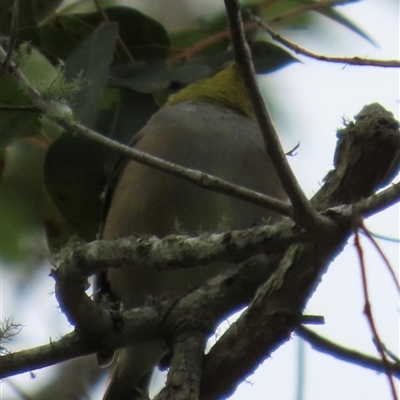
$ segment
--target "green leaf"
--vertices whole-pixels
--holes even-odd
[[[65,133],[51,145],[47,152],[44,169],[44,180],[46,188],[55,204],[77,234],[84,240],[94,240],[99,228],[102,205],[101,194],[105,187],[107,176],[105,168],[105,162],[107,155],[104,147],[96,144],[82,137],[72,135]]]
[[[183,87],[189,84],[207,77],[211,75],[211,70],[209,66],[200,62],[192,62],[173,69],[169,69],[166,73],[167,78],[173,86]]]
[[[57,16],[38,27],[31,28],[27,28],[19,30],[17,35],[19,40],[31,42],[36,47],[42,51],[46,56],[55,61],[58,59],[65,60],[73,50],[76,47],[93,31],[93,27],[73,15],[67,15],[63,16]]]
[[[55,205],[51,197],[48,192],[44,189],[43,204],[42,219],[47,241],[46,241],[51,253],[57,252],[70,241],[70,240],[76,233],[66,219]]]
[[[121,93],[116,116],[111,134],[113,139],[126,144],[131,143],[135,135],[140,129],[144,127],[153,114],[158,111],[159,108],[152,95],[140,93],[129,89],[121,89]]]
[[[17,33],[20,40],[30,41],[47,55],[55,60],[60,59],[65,60],[72,51],[76,47],[97,27],[104,24],[103,16],[98,12],[67,15],[58,15],[36,28],[22,29]],[[119,36],[127,47],[134,60],[157,59],[165,59],[169,53],[170,40],[166,31],[162,25],[134,8],[123,6],[115,6],[104,9],[110,21],[118,23],[119,31]],[[114,55],[114,63],[129,62],[129,56],[119,46]]]
[[[10,111],[2,110],[0,113],[0,150],[4,149],[8,145],[17,138],[23,136],[34,136],[39,133],[42,125],[39,119],[41,114],[37,112],[25,111]],[[50,86],[56,76],[56,71],[38,51],[32,50],[29,55],[29,57],[25,59],[21,69],[30,82],[40,90],[46,86]],[[12,106],[31,106],[32,103],[28,95],[25,94],[12,76],[5,74],[0,77],[0,104]]]
[[[110,21],[118,22],[119,30],[119,34],[122,40],[129,50],[135,60],[139,60],[157,58],[165,58],[169,53],[170,40],[166,31],[161,24],[137,10],[133,8],[125,6],[115,6],[104,9]],[[97,26],[103,22],[103,17],[97,12],[85,14],[76,14],[76,17],[92,26]],[[119,61],[127,60],[125,55],[120,52]]]
[[[21,28],[35,26],[51,13],[55,11],[62,2],[62,0],[19,0],[20,2],[19,6],[18,27]],[[10,30],[12,10],[14,0],[0,0],[0,31],[1,35],[8,35]]]
[[[214,54],[205,57],[196,55],[187,63],[175,68],[171,67],[166,64],[161,62],[147,63],[130,63],[114,67],[110,72],[111,76],[109,82],[111,86],[123,88],[128,88],[143,93],[159,94],[163,92],[164,97],[194,82],[211,76],[219,70],[224,67],[225,64],[234,60],[233,55],[231,51],[219,51]],[[271,73],[292,63],[299,62],[293,55],[281,47],[272,43],[265,41],[256,41],[251,44],[251,49],[256,72],[264,74]]]
[[[371,43],[371,44],[376,45],[374,41],[365,31],[360,28],[346,16],[333,8],[334,7],[327,7],[318,11],[318,12],[328,18],[346,27],[363,38]]]
[[[284,21],[283,23],[286,28],[302,26],[306,28],[312,28],[312,19],[309,18],[315,13],[322,15],[344,26],[373,44],[374,44],[373,40],[369,37],[367,33],[362,30],[346,16],[340,12],[336,10],[334,6],[326,6],[322,7],[318,7],[313,13],[307,11],[302,14],[294,16],[294,17]],[[317,4],[320,1],[312,0],[280,0],[279,2],[275,2],[269,7],[263,9],[262,15],[266,20],[270,20],[276,18],[285,13],[305,6]]]
[[[276,71],[292,63],[301,62],[285,49],[270,42],[264,41],[256,41],[251,44],[251,49],[253,61],[256,73],[265,74],[271,73]]]
[[[2,110],[0,113],[0,151],[5,149],[10,143],[18,137],[25,135],[34,135],[38,133],[38,126],[34,122],[37,121],[39,114],[30,112],[22,112]],[[18,85],[14,79],[9,75],[2,75],[0,78],[0,104],[5,105],[31,105],[31,102],[28,96],[20,90]]]
[[[128,88],[141,93],[154,93],[164,89],[169,86],[169,81],[165,75],[167,67],[164,61],[143,62],[132,62],[121,65],[118,65],[110,70],[110,76],[109,85],[115,87]]]
[[[49,148],[46,158],[44,170],[46,188],[57,207],[76,233],[85,240],[94,240],[98,231],[101,218],[102,204],[102,194],[111,172],[120,156],[107,148],[94,143],[82,137],[72,135],[65,133]],[[110,109],[102,110],[96,124],[96,129],[110,136],[115,140],[127,144],[131,142],[135,134],[146,124],[148,120],[158,109],[153,96],[132,91],[128,89],[122,89],[116,113]]]
[[[116,23],[109,23],[111,24],[101,25],[96,29],[73,51],[66,61],[65,68],[65,77],[67,82],[79,78],[79,90],[73,97],[71,101],[71,106],[77,119],[83,124],[89,127],[93,126],[102,102],[103,94],[108,82],[108,71],[111,64],[114,52],[118,28]]]
[[[0,180],[1,180],[4,170],[6,162],[5,161],[5,151],[2,149],[0,149]]]

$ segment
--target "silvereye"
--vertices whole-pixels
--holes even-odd
[[[281,199],[286,198],[265,148],[246,89],[239,72],[235,66],[229,66],[207,80],[190,85],[170,97],[165,106],[155,113],[144,128],[136,135],[134,145],[136,149],[186,167],[212,174],[236,184]],[[101,235],[103,239],[112,240],[136,234],[151,234],[161,238],[172,233],[195,234],[232,229],[245,229],[265,219],[276,220],[277,216],[269,210],[225,195],[210,191],[130,160],[119,175],[114,185],[109,208]],[[121,300],[123,310],[143,306],[149,296],[174,298],[184,294],[212,277],[230,268],[229,264],[218,263],[184,270],[157,271],[137,265],[119,268],[109,268],[107,278],[115,295]],[[165,354],[158,342],[149,341],[135,344],[119,351],[114,370],[104,400],[132,400],[147,398],[149,382],[153,371]]]

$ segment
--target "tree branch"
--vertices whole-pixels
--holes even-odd
[[[259,17],[254,17],[254,21],[257,21],[261,28],[266,31],[270,35],[272,39],[280,43],[293,51],[297,54],[301,54],[307,57],[321,61],[328,62],[338,63],[342,63],[347,65],[366,66],[371,66],[389,68],[400,68],[400,60],[390,60],[368,59],[355,56],[356,57],[333,57],[317,54],[310,51],[298,45],[283,37],[272,29],[263,21]]]
[[[383,364],[381,359],[363,354],[352,349],[341,346],[317,334],[304,326],[299,326],[295,331],[297,335],[307,342],[316,350],[334,357],[343,361],[347,362],[382,373],[386,372]],[[394,376],[400,379],[400,364],[390,362],[389,365],[391,372]]]
[[[180,326],[181,332],[174,338],[173,355],[170,367],[168,373],[167,381],[165,386],[154,400],[171,400],[175,399],[198,400],[199,396],[200,383],[206,338],[206,332],[199,331],[198,329],[193,330],[185,326],[183,330]],[[198,322],[194,325],[198,326]]]
[[[154,236],[136,236],[120,239],[114,241],[100,240],[89,243],[75,244],[71,247],[65,248],[61,256],[65,261],[69,259],[74,263],[81,266],[80,271],[88,276],[110,267],[115,268],[134,265],[162,270],[170,270],[196,267],[216,262],[239,263],[259,253],[272,254],[282,253],[290,244],[305,242],[310,239],[310,235],[301,230],[288,230],[286,224],[268,225],[241,231],[234,231],[222,233],[205,233],[198,237],[183,235],[170,235],[162,239],[158,239]],[[66,255],[67,251],[73,252],[70,257]]]
[[[71,334],[55,343],[35,349],[2,356],[0,360],[0,378],[102,350],[111,350],[142,340],[168,338],[177,326],[183,326],[191,314],[199,324],[198,331],[211,333],[221,318],[247,305],[256,292],[260,284],[264,282],[249,308],[234,326],[227,331],[205,358],[203,380],[201,386],[204,396],[232,391],[238,379],[254,370],[255,366],[285,340],[301,320],[301,312],[331,260],[335,257],[345,244],[352,231],[352,215],[341,211],[353,206],[332,208],[350,200],[356,202],[361,197],[368,196],[386,182],[396,165],[394,161],[400,152],[400,134],[393,123],[382,123],[393,121],[393,117],[369,110],[370,115],[376,115],[366,123],[362,118],[349,125],[339,138],[335,160],[336,169],[328,174],[324,184],[311,201],[316,210],[327,210],[326,215],[336,224],[329,238],[298,235],[300,242],[292,243],[297,230],[289,219],[274,228],[253,228],[260,236],[252,241],[245,231],[215,235],[218,250],[205,256],[202,262],[227,255],[231,244],[236,257],[251,255],[248,246],[254,246],[253,251],[261,251],[261,255],[253,257],[225,276],[218,276],[196,290],[175,301],[163,302],[155,308],[147,307],[128,311],[122,314],[105,310],[93,303],[85,293],[87,277],[96,270],[94,256],[101,253],[99,242],[86,245],[88,260],[82,258],[79,252],[80,245],[65,250],[57,261],[58,268],[53,272],[60,304],[71,322],[76,324],[79,333]],[[162,250],[170,239],[178,257],[179,240],[183,245],[183,249],[193,241],[200,245],[203,238],[188,238],[183,236],[162,239],[149,252],[154,263],[159,262],[156,247]],[[364,179],[364,172],[371,167],[371,152],[379,147],[385,151],[375,152],[375,171],[368,179]],[[280,250],[266,256],[262,249],[270,249],[269,240]],[[136,250],[138,254],[133,260],[139,261],[145,249],[141,248],[138,240]],[[207,250],[214,235],[206,235],[204,245]],[[263,329],[255,328],[258,321],[262,322]],[[193,256],[188,249],[186,263]],[[375,196],[385,195],[393,187]],[[278,245],[279,236],[285,245]],[[238,360],[243,361],[243,366],[240,370]]]
[[[283,21],[303,14],[307,12],[321,10],[336,6],[344,5],[350,3],[357,2],[361,0],[318,0],[320,1],[309,3],[305,3],[304,5],[300,5],[281,14],[268,20],[269,23],[279,23]]]
[[[11,18],[10,35],[10,39],[8,45],[8,49],[1,64],[0,71],[0,75],[4,75],[12,58],[12,56],[15,50],[17,39],[18,20],[19,16],[19,6],[20,8],[19,0],[14,0],[12,9]]]
[[[260,282],[268,278],[278,264],[279,256],[263,256],[253,258],[238,266],[238,270],[225,275],[220,275],[208,282],[198,289],[177,300],[165,301],[153,307],[144,307],[127,311],[122,313],[104,310],[108,315],[104,324],[98,323],[100,318],[92,313],[86,316],[81,311],[77,310],[78,304],[65,304],[62,299],[60,306],[66,313],[69,320],[77,324],[76,333],[68,334],[58,342],[28,350],[6,355],[0,357],[0,379],[34,369],[55,364],[62,361],[80,356],[102,351],[113,350],[146,340],[156,340],[168,337],[180,326],[185,326],[188,319],[193,316],[192,330],[198,325],[198,329],[211,334],[223,315],[233,312],[245,306],[256,290]],[[79,274],[80,266],[75,266],[74,271],[61,273],[55,276],[57,281],[69,274]],[[59,282],[57,286],[67,286],[67,282]],[[108,319],[112,319],[112,330],[108,326]],[[76,291],[78,284],[71,288],[72,293]],[[65,309],[71,305],[72,310]],[[79,296],[87,296],[84,292]]]
[[[50,120],[57,125],[71,134],[78,134],[92,141],[100,144],[124,156],[137,162],[167,173],[206,189],[220,193],[252,203],[272,210],[283,215],[288,216],[292,215],[292,207],[287,203],[266,195],[259,193],[231,183],[225,180],[203,172],[183,167],[178,165],[150,155],[110,139],[80,124],[74,120],[71,110],[60,104],[49,101],[43,98],[39,92],[34,88],[23,74],[14,64],[10,62],[7,70],[16,78],[22,89],[26,90],[32,101],[46,116]],[[0,60],[3,62],[5,55],[4,49],[0,47]]]
[[[301,189],[290,167],[280,143],[279,138],[261,95],[256,82],[254,69],[251,58],[251,54],[245,38],[240,11],[240,4],[238,0],[224,0],[230,26],[235,60],[241,72],[261,130],[268,155],[269,155],[282,184],[293,206],[293,215],[296,221],[312,233],[319,235],[329,227],[329,221],[317,213],[311,206]]]
[[[337,256],[345,245],[353,229],[353,215],[346,215],[328,210],[326,214],[337,221],[337,230],[331,230],[331,237],[329,241],[322,237],[302,244],[290,246],[279,266],[261,286],[252,302],[236,323],[231,326],[213,347],[205,358],[201,391],[201,399],[215,399],[232,394],[240,381],[253,372],[254,368],[290,337],[291,332],[300,320],[299,316],[327,269],[329,262]],[[364,120],[360,118],[342,131],[337,145],[335,159],[335,170],[331,171],[326,178],[324,184],[312,200],[312,204],[318,210],[357,200],[372,193],[387,182],[388,177],[398,168],[397,160],[400,150],[400,134],[397,123],[392,116],[382,113],[382,107],[367,107],[366,111],[370,118]],[[374,163],[371,163],[371,151],[374,155]],[[374,171],[369,175],[365,175],[365,171]]]
[[[400,183],[396,183],[390,187],[380,192],[369,197],[354,204],[357,214],[367,217],[374,215],[379,212],[399,202],[400,196]],[[351,206],[346,206],[343,210],[343,212],[351,213]]]
[[[48,344],[31,349],[1,356],[0,359],[0,379],[22,373],[49,366],[64,361],[86,355],[92,354],[93,350],[87,341],[77,333],[73,332],[66,335],[58,341],[52,341]]]

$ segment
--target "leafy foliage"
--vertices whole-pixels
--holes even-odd
[[[77,4],[59,10],[59,0],[21,0],[15,53],[22,53],[26,59],[20,66],[41,93],[72,110],[79,122],[121,142],[128,143],[171,93],[195,81],[212,75],[226,63],[233,60],[226,16],[223,12],[201,22],[199,26],[170,33],[156,20],[131,7],[114,5],[101,11],[72,12]],[[118,157],[107,149],[94,146],[86,140],[72,136],[70,132],[63,133],[48,124],[38,112],[4,111],[0,117],[0,150],[3,154],[2,165],[7,169],[8,159],[3,152],[19,138],[28,137],[48,149],[44,153],[44,184],[52,200],[43,202],[44,209],[38,214],[38,218],[44,218],[50,244],[61,246],[71,231],[87,241],[95,238],[101,218],[102,196],[108,177]],[[252,22],[252,15],[266,17],[275,22],[286,13],[300,10],[297,16],[280,20],[280,25],[311,28],[313,17],[301,11],[302,7],[313,5],[314,1],[283,0],[266,5],[262,2],[249,2],[242,8],[246,32],[257,73],[271,73],[298,60],[289,52],[260,35],[257,25]],[[0,104],[32,106],[30,101],[8,74],[0,76]],[[330,6],[316,10],[320,14],[332,19],[366,37],[362,31]],[[12,4],[11,0],[0,0],[2,34],[9,35]],[[53,201],[62,216],[46,211]],[[26,49],[27,41],[31,47]]]

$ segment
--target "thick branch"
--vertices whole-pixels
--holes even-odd
[[[339,191],[335,185],[326,185],[313,197],[313,202],[320,202],[321,196],[326,197],[331,205],[336,205],[356,203],[373,195],[376,191],[390,182],[399,171],[400,159],[400,146],[399,123],[393,118],[393,114],[386,111],[380,104],[375,103],[366,106],[355,116],[355,121],[349,123],[337,132],[338,140],[334,157],[334,169],[324,178],[327,183],[332,179],[338,179]],[[321,206],[326,209],[328,205],[325,201]]]
[[[211,350],[205,359],[201,392],[201,399],[217,399],[223,396],[231,395],[236,389],[237,385],[247,376],[275,350],[290,338],[292,331],[300,324],[302,310],[320,278],[327,268],[327,261],[333,258],[344,246],[351,231],[350,227],[343,226],[340,241],[329,243],[313,243],[291,246],[278,268],[271,275],[268,281],[261,286],[252,302],[236,323],[230,327]]]
[[[170,336],[178,326],[184,326],[189,318],[193,315],[192,331],[195,327],[195,322],[199,321],[199,331],[211,333],[222,316],[233,312],[245,306],[249,300],[254,294],[260,282],[266,280],[276,268],[279,260],[279,255],[274,256],[261,256],[253,258],[242,264],[237,270],[225,275],[221,275],[211,280],[201,287],[178,300],[164,302],[153,307],[146,307],[127,311],[123,313],[111,313],[107,318],[113,319],[113,328],[106,330],[108,322],[102,327],[99,322],[94,319],[92,324],[100,330],[94,333],[91,324],[93,315],[88,315],[85,321],[79,320],[80,334],[71,336],[74,340],[67,340],[69,351],[64,351],[63,339],[53,344],[0,357],[0,379],[33,369],[54,364],[62,361],[102,350],[106,351],[124,347],[133,342],[161,339]],[[73,322],[76,316],[84,318],[84,315],[75,309],[79,304],[72,304],[72,311],[65,310],[67,316],[74,315],[68,318]],[[25,360],[34,360],[26,364]],[[73,287],[71,291],[75,291],[77,287]],[[62,303],[62,309],[67,306]],[[64,273],[57,276],[63,277]]]
[[[298,236],[307,240],[301,244],[291,244],[290,238],[297,233],[289,219],[278,228],[258,228],[260,242],[250,240],[245,232],[232,232],[233,243],[237,240],[236,257],[243,250],[248,257],[246,243],[252,243],[254,251],[269,247],[268,239],[277,240],[275,234],[286,228],[289,234],[280,236],[285,243],[279,253],[254,257],[243,264],[237,271],[225,276],[217,277],[200,288],[175,302],[162,303],[157,309],[147,308],[132,310],[122,315],[104,310],[92,303],[85,293],[87,276],[95,270],[94,259],[87,266],[78,253],[69,250],[57,264],[61,266],[53,274],[57,281],[57,295],[60,299],[60,303],[72,323],[76,323],[80,329],[80,336],[67,337],[68,351],[64,349],[63,339],[55,344],[2,357],[0,364],[0,378],[100,350],[109,350],[124,346],[134,341],[161,338],[170,332],[191,314],[201,321],[201,331],[206,330],[210,333],[222,317],[248,304],[261,283],[265,282],[249,309],[233,329],[228,330],[206,358],[202,387],[208,394],[233,391],[239,375],[252,372],[255,365],[286,339],[297,323],[299,315],[328,265],[345,243],[352,227],[352,215],[332,209],[326,213],[337,224],[328,241],[323,238],[314,242],[312,237]],[[336,160],[336,169],[329,174],[323,186],[312,201],[317,210],[321,210],[341,204],[351,196],[354,201],[363,196],[368,196],[382,184],[395,170],[395,160],[400,151],[399,132],[392,123],[389,131],[385,122],[394,121],[389,115],[383,116],[378,112],[369,112],[376,115],[365,125],[362,119],[350,124],[348,133],[340,135]],[[376,149],[378,144],[382,148],[388,148],[387,152],[377,152],[374,159],[377,172],[372,174],[369,180],[363,178],[363,172],[370,167],[371,154],[368,149]],[[262,309],[259,321],[264,321],[263,329],[248,329],[257,323],[257,314]],[[289,243],[291,247],[277,271],[283,251]],[[385,132],[384,136],[391,145],[386,147],[381,141],[380,128]],[[214,372],[224,370],[224,381]],[[227,234],[215,235],[217,243]],[[239,359],[244,367],[239,371],[237,367]],[[263,342],[259,341],[256,334],[267,339]],[[143,250],[137,245],[138,258]],[[357,169],[352,161],[357,155]],[[222,253],[214,252],[213,257],[220,257]],[[202,240],[183,238],[182,242],[193,240]],[[340,155],[340,151],[345,151],[346,157]],[[178,247],[180,238],[175,238]],[[219,243],[222,249],[224,240]],[[243,239],[243,248],[239,245]],[[258,351],[252,351],[255,345]]]
[[[364,200],[361,201],[354,204],[357,214],[366,217],[371,216],[399,202],[400,198],[400,183],[398,183],[384,190],[378,194],[373,195]],[[351,212],[350,207],[346,206],[343,212]]]
[[[183,235],[170,235],[160,240],[156,236],[145,237],[134,236],[113,241],[100,240],[89,243],[77,244],[66,249],[66,251],[73,251],[72,257],[75,263],[82,265],[80,269],[87,277],[108,267],[116,268],[128,265],[139,265],[162,270],[169,270],[195,267],[216,262],[239,263],[259,253],[275,254],[283,252],[290,244],[308,241],[310,235],[300,230],[287,230],[287,223],[270,226],[255,227],[242,231],[234,231],[222,233],[205,233],[198,237]]]
[[[337,230],[332,230],[331,240],[317,240],[302,244],[290,246],[278,269],[274,271],[267,282],[261,286],[254,300],[240,318],[220,339],[205,358],[201,391],[201,399],[214,399],[233,393],[237,385],[246,376],[273,351],[289,338],[307,302],[326,271],[329,264],[343,248],[352,232],[352,216],[327,212],[333,219],[337,218]],[[387,184],[387,180],[398,168],[398,155],[400,151],[400,135],[397,122],[380,107],[366,107],[368,120],[358,119],[355,124],[351,124],[340,134],[335,161],[336,169],[330,172],[322,188],[311,201],[317,210],[324,209],[350,201],[356,201],[365,196],[369,196],[382,185]],[[364,175],[366,170],[372,170],[369,179]],[[371,164],[371,151],[374,156]]]
[[[192,330],[186,327],[174,338],[173,355],[165,388],[156,396],[154,400],[179,400],[183,399],[188,400],[198,400],[199,397],[200,383],[206,340],[206,332],[199,331],[198,329]]]
[[[64,336],[63,338],[57,341],[53,341],[49,344],[11,354],[1,356],[0,360],[0,379],[10,376],[27,372],[52,365],[81,356],[92,354],[93,350],[87,340],[83,339],[78,333],[74,332]]]

